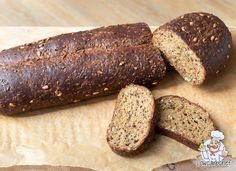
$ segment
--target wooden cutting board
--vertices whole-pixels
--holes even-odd
[[[105,140],[105,132],[113,111],[116,94],[108,97],[94,99],[77,105],[70,105],[63,107],[52,108],[29,113],[30,116],[16,117],[8,117],[0,115],[0,167],[6,167],[14,165],[40,165],[67,166],[91,168],[97,170],[150,170],[159,167],[164,164],[176,162],[188,159],[195,159],[199,153],[165,136],[157,135],[157,139],[146,152],[132,158],[127,158],[121,157],[111,152]],[[174,72],[168,73],[164,80],[158,85],[151,90],[156,98],[164,95],[170,94],[182,96],[194,102],[198,103],[209,111],[219,127],[219,129],[225,133],[225,139],[224,143],[231,156],[236,157],[236,107],[235,103],[236,93],[236,49],[234,48],[229,64],[224,72],[216,79],[211,82],[199,87],[194,87],[184,82],[180,76]],[[0,27],[0,50],[37,40],[62,33],[71,32],[88,29],[89,28],[53,27]],[[231,29],[235,45],[236,43],[236,29]],[[191,165],[184,164],[190,169]],[[42,166],[47,168],[50,169],[50,166]],[[35,167],[36,171],[39,166]],[[28,169],[35,168],[33,166]]]

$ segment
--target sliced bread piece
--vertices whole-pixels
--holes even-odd
[[[161,26],[153,32],[153,41],[154,45],[160,49],[166,59],[179,73],[185,80],[194,85],[199,85],[209,78],[213,77],[219,73],[225,66],[229,58],[230,51],[232,48],[232,38],[230,33],[228,29],[224,23],[217,17],[211,14],[199,12],[193,13],[186,14],[175,19]]]
[[[156,112],[158,113],[157,126],[158,131],[162,134],[170,137],[178,141],[195,150],[197,150],[200,144],[204,141],[210,139],[210,135],[211,131],[215,130],[214,124],[210,117],[209,113],[197,104],[193,103],[182,97],[175,96],[169,95],[171,96],[164,96],[156,100]]]
[[[109,145],[113,151],[120,155],[126,156],[138,153],[143,150],[153,137],[156,120],[156,116],[154,110],[155,105],[155,101],[153,96],[151,92],[145,87],[137,85],[131,84],[122,89],[119,94],[116,103],[115,108],[112,119],[109,125],[107,132],[107,141]]]

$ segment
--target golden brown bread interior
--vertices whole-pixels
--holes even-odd
[[[121,90],[119,94],[117,99],[115,108],[111,122],[107,131],[107,141],[112,150],[117,153],[121,155],[128,155],[135,154],[143,150],[145,146],[149,143],[152,137],[154,130],[153,131],[156,118],[154,110],[154,99],[150,91],[146,88],[142,86],[132,84],[132,85],[127,86]]]
[[[161,30],[156,33],[156,36],[158,36],[158,41],[155,42],[158,43],[158,46],[165,55],[171,65],[175,67],[175,68],[179,73],[185,80],[194,84],[201,84],[202,80],[204,80],[205,74],[205,70],[200,60],[196,55],[182,39],[176,34],[172,31],[166,30]]]
[[[156,47],[159,48],[164,55],[166,59],[179,73],[186,81],[194,85],[199,85],[201,84],[210,78],[213,78],[224,69],[228,60],[230,52],[232,48],[232,39],[231,34],[225,24],[217,17],[211,14],[200,12],[196,12],[194,13],[189,13],[181,16],[161,26],[153,32],[153,42]]]
[[[182,97],[175,96],[169,95],[171,96],[164,96],[160,98],[156,101],[156,107],[158,115],[157,127],[159,132],[172,138],[196,150],[197,150],[200,144],[205,140],[210,139],[210,135],[211,131],[215,130],[214,124],[210,117],[209,113],[197,104],[193,103]]]

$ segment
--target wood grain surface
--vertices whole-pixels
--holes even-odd
[[[150,25],[159,25],[175,17],[188,12],[199,11],[203,11],[212,13],[218,16],[229,26],[236,26],[236,19],[235,14],[236,4],[236,0],[144,0],[108,0],[54,0],[0,0],[0,26],[97,26],[121,23],[128,23],[144,21]]]

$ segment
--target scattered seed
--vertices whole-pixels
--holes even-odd
[[[30,102],[32,104],[34,101],[35,100],[30,100],[29,104]]]
[[[26,109],[24,108],[22,108],[23,113]]]
[[[189,49],[188,54],[192,55],[194,53],[191,49],[190,51]]]
[[[42,44],[46,41],[44,40],[42,40],[38,42],[38,44]]]
[[[193,40],[193,42],[196,42],[197,40],[196,36]]]
[[[42,87],[43,90],[48,90],[49,88],[49,86],[47,85],[45,85],[43,86]]]
[[[102,74],[103,72],[99,70],[100,71],[97,71],[98,74]]]
[[[213,41],[215,37],[213,36],[212,35],[210,39]]]
[[[115,132],[116,130],[117,129],[113,126],[111,129],[112,132]]]
[[[134,67],[134,70],[137,70],[137,67]]]
[[[41,56],[41,52],[39,51],[37,51],[37,56],[41,57],[39,56]]]
[[[62,92],[61,91],[57,89],[55,92],[56,96],[60,97],[61,95],[62,97]]]
[[[182,19],[185,17],[183,16],[179,17]]]
[[[75,100],[72,102],[76,103],[80,101],[79,99]]]
[[[217,75],[219,72],[219,70],[217,70],[216,73]]]
[[[185,28],[183,27],[180,28],[182,29],[180,30],[185,31]]]
[[[16,107],[16,105],[12,103],[9,103],[9,106],[12,107]]]
[[[190,24],[191,27],[194,23],[192,21],[188,24]]]
[[[9,85],[6,90],[7,91],[11,90],[10,89]]]
[[[229,55],[227,55],[227,59],[229,59]]]
[[[108,88],[104,88],[104,91],[108,91]]]
[[[39,48],[45,45],[43,44],[39,44],[38,46]]]
[[[40,47],[39,49],[41,52],[44,48],[45,47]]]
[[[217,25],[215,22],[213,25],[213,27],[214,29]]]
[[[184,79],[189,82],[190,80],[190,78],[186,77]]]
[[[158,83],[157,82],[153,82],[152,85],[157,85]]]
[[[228,48],[231,48],[231,46],[232,45],[228,44]]]
[[[201,13],[200,16],[204,16],[205,15]]]
[[[121,66],[126,62],[123,61],[119,63],[119,66]]]
[[[99,94],[99,92],[93,92],[93,95],[95,95]]]
[[[26,47],[24,46],[20,46],[20,49],[24,49]]]

